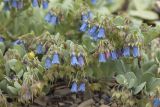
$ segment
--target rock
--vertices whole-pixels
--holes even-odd
[[[35,103],[41,106],[42,106],[46,107],[47,103],[46,100],[45,102],[43,97],[41,97],[36,99],[35,98],[34,103]]]
[[[107,105],[106,105],[102,105],[99,107],[111,107]]]
[[[70,89],[66,87],[62,89],[58,89],[54,91],[54,95],[57,96],[65,96],[69,94],[70,94]]]
[[[88,99],[90,100],[87,100],[81,103],[78,107],[92,107],[90,106],[94,103],[93,99]]]
[[[116,103],[114,103],[110,106],[113,107],[118,107]]]

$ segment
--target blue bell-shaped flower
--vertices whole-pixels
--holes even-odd
[[[18,9],[22,9],[23,7],[23,1],[18,1],[17,6]]]
[[[93,13],[90,11],[88,11],[88,19],[92,20],[93,18]]]
[[[78,62],[80,67],[83,67],[85,63],[84,64],[84,59],[83,55],[80,54],[78,57]]]
[[[22,40],[15,40],[17,41],[13,42],[13,45],[20,45],[24,43]]]
[[[123,56],[128,57],[130,56],[130,47],[127,47],[123,48]]]
[[[52,15],[50,20],[49,23],[53,25],[55,25],[59,22],[57,22],[58,20],[57,16],[53,15]]]
[[[17,8],[17,0],[12,0],[12,7]]]
[[[48,1],[47,0],[43,0],[42,4],[43,8],[43,9],[47,9],[48,7]]]
[[[88,24],[87,22],[83,22],[80,28],[81,33],[82,32],[85,32],[87,30]]]
[[[99,53],[99,62],[106,62],[106,57],[104,53]]]
[[[12,0],[3,0],[4,2],[8,2]]]
[[[74,82],[71,87],[71,92],[73,93],[77,93],[78,91],[78,86],[76,82]]]
[[[137,46],[133,46],[133,57],[138,57],[139,55],[139,50]]]
[[[55,52],[53,56],[52,63],[53,64],[60,64],[59,58],[59,54]]]
[[[87,21],[88,19],[88,15],[84,14],[82,14],[81,19],[83,21]]]
[[[48,12],[44,19],[46,20],[44,21],[50,22],[52,16],[50,12]]]
[[[98,41],[97,32],[94,32],[92,36],[92,38],[94,41]]]
[[[37,7],[38,5],[38,0],[32,0],[32,5],[33,7]]]
[[[154,98],[153,103],[153,107],[159,107],[160,106],[160,102],[159,98]]]
[[[97,32],[95,31],[99,28],[97,26],[93,26],[92,28],[88,30],[88,34],[91,36],[94,36],[92,35]]]
[[[105,38],[105,29],[103,28],[99,28],[99,30],[97,36],[99,38]]]
[[[52,64],[51,60],[48,56],[45,61],[45,68],[47,69],[51,68]]]
[[[0,37],[0,42],[4,42],[4,38],[2,37]]]
[[[111,58],[112,60],[116,60],[117,59],[117,55],[116,51],[112,51],[111,54]]]
[[[91,2],[94,6],[96,4],[97,0],[91,0]]]
[[[71,65],[74,66],[79,65],[76,55],[73,53],[71,56]]]
[[[85,92],[85,83],[81,83],[78,89],[79,92]]]
[[[37,54],[43,54],[43,45],[42,44],[38,44],[36,51]]]

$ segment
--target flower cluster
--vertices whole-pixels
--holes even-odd
[[[3,0],[4,4],[4,10],[7,10],[5,11],[12,9],[13,8],[18,9],[22,9],[24,6],[24,0]],[[40,1],[36,0],[32,0],[32,6],[34,7],[38,7],[40,2],[41,4],[42,2],[42,5],[43,9],[47,9],[48,7],[48,5],[49,1],[47,0],[42,0]]]
[[[2,41],[3,43],[5,39],[2,37],[0,37],[0,44]]]
[[[153,107],[159,107],[160,105],[160,99],[158,98],[154,98],[153,105]]]
[[[52,25],[57,25],[59,22],[58,16],[54,13],[50,12],[48,12],[44,19],[46,19],[44,20]]]
[[[116,60],[121,57],[128,57],[133,56],[135,58],[140,56],[140,50],[138,46],[131,46],[133,47],[128,46],[126,47],[122,48],[124,49],[116,50],[108,51],[104,52],[100,52],[98,58],[100,63],[101,62],[106,62],[107,60],[107,59],[111,58],[112,60]]]
[[[85,83],[84,82],[80,83],[80,86],[78,88],[78,84],[75,82],[74,81],[71,87],[71,92],[74,93],[81,92],[85,92],[86,88]]]
[[[60,60],[59,55],[57,52],[55,52],[52,57],[53,58],[48,57],[46,58],[45,63],[45,68],[48,69],[52,67],[52,65],[60,64]]]
[[[17,0],[19,1],[15,0],[3,0],[4,4],[4,9],[5,11],[9,10],[13,8],[20,9],[22,9],[24,4],[23,5],[23,0]]]
[[[47,0],[43,0],[41,1],[43,9],[47,9],[48,7],[48,5],[49,1]],[[37,0],[32,0],[32,6],[34,7],[38,7],[39,5],[39,1]]]

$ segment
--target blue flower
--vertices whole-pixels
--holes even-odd
[[[88,34],[91,36],[95,33],[98,27],[97,26],[93,26],[92,28],[88,30]]]
[[[77,58],[75,54],[72,54],[71,57],[71,65],[74,66],[79,65]]]
[[[17,8],[17,0],[13,0],[12,3],[12,7]]]
[[[81,83],[78,89],[78,91],[83,92],[85,92],[85,83]]]
[[[24,43],[22,40],[15,40],[17,41],[13,42],[13,45],[20,45]]]
[[[4,38],[2,37],[0,37],[0,42],[4,42]]]
[[[53,15],[52,15],[50,20],[49,23],[53,25],[56,25],[58,23],[58,19],[57,16]]]
[[[81,19],[83,21],[89,20],[88,19],[88,15],[84,14],[82,14]]]
[[[93,13],[90,11],[88,11],[88,19],[92,20],[93,18]]]
[[[138,57],[139,55],[139,50],[137,46],[133,46],[133,57]]]
[[[96,41],[98,40],[97,33],[96,31],[94,34],[93,32],[92,38],[95,42]]]
[[[84,66],[84,59],[83,55],[79,55],[78,58],[78,62],[80,67]]]
[[[58,53],[54,53],[52,61],[52,64],[60,64],[59,58],[59,54]]]
[[[85,32],[87,30],[88,24],[87,22],[83,22],[83,23],[80,28],[81,33],[82,32]]]
[[[50,12],[49,11],[45,17],[45,21],[50,22],[52,16]]]
[[[74,82],[71,87],[71,92],[73,93],[77,93],[78,91],[78,86],[76,82]]]
[[[18,1],[17,6],[18,9],[22,9],[23,7],[23,2],[22,1]]]
[[[11,9],[8,2],[4,2],[4,5],[3,10],[8,11]]]
[[[47,9],[48,7],[48,1],[47,0],[43,0],[42,5],[43,5],[43,9]]]
[[[38,44],[36,51],[37,54],[43,54],[43,45],[42,44]]]
[[[104,53],[99,53],[99,62],[106,62],[106,57]]]
[[[39,6],[38,5],[38,0],[33,0],[32,2],[32,6],[35,7]]]
[[[111,55],[112,60],[116,60],[117,59],[117,55],[116,51],[113,51],[112,50]]]
[[[123,48],[123,56],[128,57],[130,56],[130,47],[127,47]]]
[[[91,2],[94,6],[96,4],[97,0],[91,0]]]
[[[52,64],[51,60],[48,56],[45,61],[45,68],[47,69],[51,68]]]
[[[160,102],[159,98],[154,98],[153,103],[153,107],[159,107],[160,106]]]
[[[104,38],[105,36],[105,29],[103,28],[99,28],[99,30],[97,36],[99,38]]]

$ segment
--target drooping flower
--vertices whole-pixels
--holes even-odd
[[[23,1],[18,1],[17,6],[18,9],[22,9],[23,7]]]
[[[50,22],[52,16],[50,12],[48,12],[44,19],[46,20],[44,21]]]
[[[99,38],[104,38],[105,36],[105,29],[103,28],[99,28],[99,30],[97,36]]]
[[[99,62],[106,62],[106,57],[104,53],[99,53]]]
[[[58,17],[54,15],[52,15],[50,20],[49,23],[53,25],[57,25],[58,21]]]
[[[53,64],[60,64],[59,58],[59,54],[55,52],[53,56],[52,63]]]
[[[112,51],[111,54],[111,58],[112,60],[116,60],[117,59],[117,55],[116,51]]]
[[[78,89],[79,92],[85,92],[85,83],[81,83]]]
[[[93,32],[92,39],[95,41],[99,40],[98,39],[97,32],[95,32],[94,34]]]
[[[12,7],[17,8],[17,0],[12,0]]]
[[[10,10],[11,9],[9,4],[9,0],[4,0],[4,5],[3,10],[6,11]]]
[[[32,0],[32,5],[33,7],[37,7],[38,5],[38,0]]]
[[[81,33],[82,32],[85,32],[87,30],[88,24],[87,22],[83,22],[80,28]]]
[[[94,6],[96,4],[97,0],[91,0],[91,2]]]
[[[47,69],[51,68],[52,64],[51,60],[48,56],[45,61],[45,68]]]
[[[139,50],[137,46],[133,46],[133,57],[138,57],[139,55]]]
[[[43,45],[42,44],[38,44],[36,51],[37,54],[43,54]]]
[[[97,26],[93,26],[92,28],[88,30],[88,34],[91,36],[95,33],[98,28]]]
[[[71,65],[74,66],[79,65],[77,58],[74,52],[71,56]]]
[[[78,57],[78,62],[80,67],[83,67],[85,63],[84,62],[84,58],[82,54],[81,53]]]
[[[88,19],[92,20],[93,18],[93,13],[90,11],[88,11]]]
[[[86,14],[82,14],[81,17],[82,22],[83,21],[87,21],[88,19],[88,15]]]
[[[17,41],[13,42],[13,45],[20,45],[24,43],[22,40],[15,40]]]
[[[74,82],[71,87],[71,92],[73,93],[77,93],[78,91],[78,86],[76,82]]]
[[[159,107],[160,106],[160,102],[159,98],[154,98],[153,103],[153,107]]]
[[[47,9],[48,7],[48,1],[47,0],[43,0],[42,4],[43,8],[43,9]]]
[[[2,37],[0,37],[0,42],[4,42],[4,38]]]
[[[123,56],[128,57],[130,56],[130,47],[127,47],[123,48]]]

